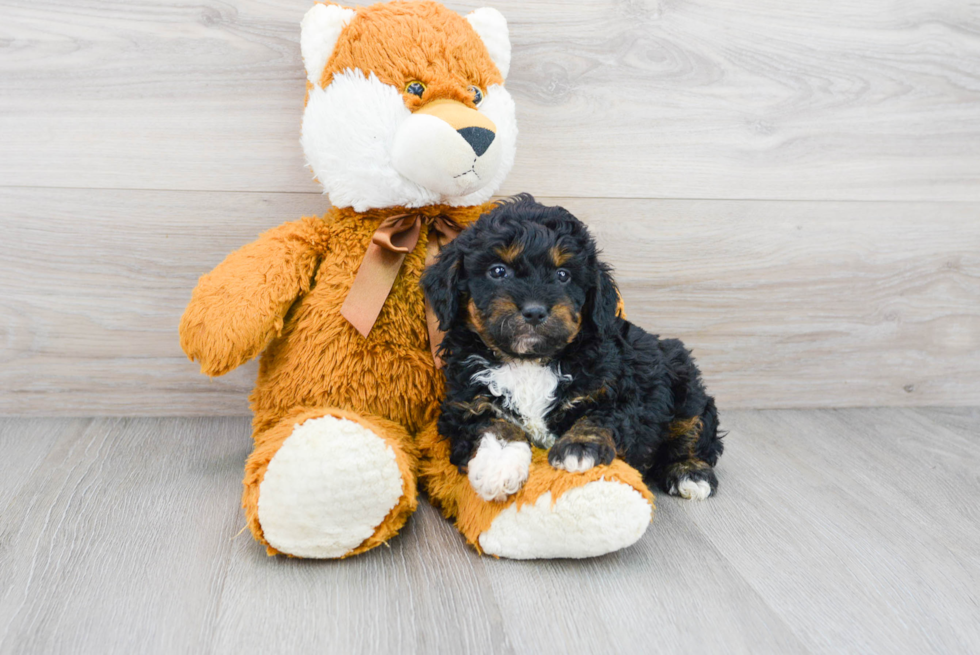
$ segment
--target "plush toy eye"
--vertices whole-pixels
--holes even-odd
[[[565,269],[558,269],[556,272],[556,277],[559,283],[564,284],[568,283],[571,279],[571,275],[569,271]]]
[[[426,88],[425,84],[419,81],[412,81],[406,85],[405,90],[406,93],[414,95],[418,97],[422,96]]]
[[[484,96],[483,91],[479,87],[475,86],[471,86],[467,89],[472,95],[474,104],[478,106],[483,102]]]
[[[509,273],[509,269],[505,266],[501,264],[495,264],[489,268],[487,273],[490,278],[495,279],[503,279],[507,277]]]

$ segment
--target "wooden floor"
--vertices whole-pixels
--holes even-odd
[[[773,652],[948,653],[980,651],[980,484],[980,409],[747,410],[724,415],[729,447],[719,466],[721,494],[707,502],[695,503],[658,496],[657,518],[639,544],[623,552],[591,561],[514,562],[478,557],[434,510],[425,503],[392,545],[344,562],[321,562],[268,558],[246,533],[235,537],[244,522],[238,504],[241,467],[249,446],[247,419],[0,419],[0,446],[7,457],[0,478],[0,653],[530,653]]]

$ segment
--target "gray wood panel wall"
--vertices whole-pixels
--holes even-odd
[[[692,347],[718,400],[724,407],[980,404],[980,3],[961,0],[842,0],[788,4],[777,0],[649,1],[584,0],[559,3],[509,0],[493,3],[509,18],[515,58],[508,84],[518,104],[521,133],[517,161],[503,194],[529,190],[548,202],[566,204],[594,227],[623,287],[631,318],[660,334],[681,337]],[[255,365],[213,382],[201,376],[177,347],[176,324],[196,278],[267,227],[326,208],[298,145],[304,81],[298,46],[298,23],[311,1],[125,2],[0,0],[0,414],[243,414]],[[465,12],[484,2],[448,3]]]

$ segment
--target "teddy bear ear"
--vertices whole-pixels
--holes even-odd
[[[511,47],[507,22],[503,15],[498,10],[488,7],[484,7],[475,10],[467,15],[466,19],[481,38],[488,51],[491,58],[504,78],[508,75],[511,59]]]
[[[315,85],[319,83],[324,69],[335,47],[342,30],[355,16],[356,11],[337,5],[316,3],[304,16],[301,23],[301,36],[300,40],[301,52],[309,81]]]

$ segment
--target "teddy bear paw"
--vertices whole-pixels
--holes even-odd
[[[635,488],[619,482],[601,479],[567,491],[553,503],[551,491],[542,494],[533,504],[527,503],[519,507],[514,503],[499,514],[479,539],[480,548],[487,554],[514,559],[565,558],[582,558],[598,556],[630,546],[642,536],[652,517],[652,506]]]
[[[383,439],[358,422],[331,416],[324,416],[299,423],[269,463],[259,490],[258,516],[266,541],[278,551],[294,556],[310,558],[335,558],[344,556],[371,536],[403,495],[403,482],[393,450]]]

